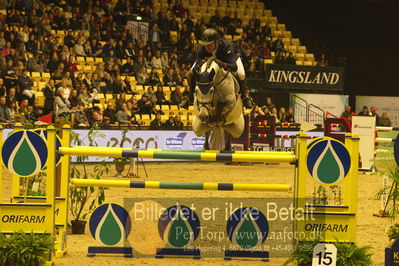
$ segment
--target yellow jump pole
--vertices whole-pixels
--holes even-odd
[[[170,182],[148,181],[140,181],[118,180],[109,180],[87,179],[72,179],[71,183],[76,186],[86,186],[109,187],[114,187],[154,189],[172,189],[195,190],[209,190],[232,191],[253,191],[276,192],[288,192],[292,191],[291,185],[287,184],[252,184],[230,183],[206,183],[184,182]]]
[[[98,147],[77,146],[75,147],[61,147],[59,151],[61,155],[75,155],[86,156],[109,157],[145,158],[160,159],[180,159],[187,160],[210,161],[237,162],[254,162],[277,163],[294,163],[297,157],[293,154],[286,155],[282,154],[258,154],[254,153],[242,154],[220,153],[200,152],[196,153],[188,152],[171,152],[159,151],[137,150],[133,150],[128,148]]]

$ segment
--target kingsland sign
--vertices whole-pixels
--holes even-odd
[[[269,88],[301,89],[343,90],[344,69],[340,67],[312,67],[289,65],[267,65],[266,70],[266,87]]]

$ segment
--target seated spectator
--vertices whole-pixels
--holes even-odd
[[[80,127],[89,127],[90,124],[86,114],[85,109],[83,105],[79,105],[75,114],[75,126]]]
[[[140,57],[143,56],[144,67],[147,68],[152,68],[152,64],[151,61],[153,57],[153,55],[151,51],[147,51],[145,56],[142,55],[142,52],[144,51],[139,51],[139,55]]]
[[[7,95],[6,96],[6,103],[8,104],[12,102],[16,102],[17,100],[16,94],[16,90],[13,86],[12,88],[10,88]]]
[[[286,62],[283,52],[279,51],[278,51],[275,58],[275,62],[273,63],[278,64],[285,64]]]
[[[22,76],[21,74],[18,78],[18,83],[20,90],[22,94],[23,95],[27,97],[30,104],[33,104],[35,97],[35,92],[36,91],[32,90],[33,82],[29,76],[27,75],[29,70],[25,69],[22,72]]]
[[[282,52],[286,52],[288,51],[284,48],[284,44],[282,40],[282,35],[279,35],[277,39],[273,42],[272,47],[272,51],[276,52],[280,51]]]
[[[78,91],[75,89],[74,88],[71,92],[70,96],[69,96],[68,100],[70,103],[70,109],[73,111],[77,110],[80,103],[79,100],[78,95]]]
[[[73,54],[76,56],[86,56],[85,50],[83,44],[83,43],[81,38],[78,38],[74,46],[73,47]]]
[[[164,90],[163,92],[163,87],[160,85],[157,86],[157,90],[154,94],[157,100],[157,104],[160,105],[169,105],[170,103],[170,102],[166,100]]]
[[[169,59],[168,54],[165,50],[165,52],[163,52],[161,57],[162,69],[166,69],[169,68]]]
[[[128,116],[127,107],[126,103],[124,103],[119,111],[117,112],[116,117],[117,122],[119,122],[119,124],[130,124],[137,123],[137,122],[134,117],[132,117]]]
[[[267,97],[266,100],[265,108],[266,106],[269,110],[270,112],[274,107],[275,109],[275,106],[272,102],[271,98],[269,97]]]
[[[379,120],[378,119],[378,124],[377,124],[378,126],[387,127],[391,127],[392,125],[392,123],[386,112],[383,112]]]
[[[293,108],[291,107],[289,107],[286,113],[286,122],[291,123],[295,123]]]
[[[287,117],[286,112],[284,107],[281,107],[279,110],[278,115],[277,117],[280,122],[287,122]]]
[[[9,112],[8,114],[7,109],[6,100],[4,96],[0,97],[0,123],[9,123],[11,122],[11,118],[9,116]]]
[[[152,110],[152,105],[148,98],[148,95],[144,94],[140,100],[138,101],[138,105],[140,110],[140,114],[151,114]]]
[[[134,60],[133,62],[132,58],[128,57],[125,64],[124,63],[121,69],[121,74],[129,75],[130,76],[134,75]]]
[[[173,116],[169,116],[169,119],[166,121],[165,122],[163,125],[163,129],[168,130],[173,130],[175,126],[175,118]]]
[[[72,72],[75,73],[79,71],[78,67],[78,63],[77,65],[76,60],[74,56],[70,56],[68,61],[66,65],[67,68],[71,68]]]
[[[174,105],[179,105],[182,101],[182,94],[180,90],[180,87],[178,86],[177,85],[174,91],[172,91],[171,96],[171,104]]]
[[[109,101],[107,104],[107,108],[104,109],[103,114],[103,119],[108,118],[108,119],[112,125],[113,124],[116,122],[116,112],[113,106],[112,102]]]
[[[33,120],[37,121],[36,120],[40,117],[43,116],[44,112],[43,108],[40,105],[38,100],[35,100],[35,101],[33,105],[32,116]]]
[[[62,86],[58,87],[63,89],[63,93],[66,98],[68,99],[71,91],[70,86],[69,87],[64,79],[61,83],[61,85]]]
[[[161,115],[160,113],[156,113],[155,118],[152,122],[151,120],[150,126],[150,130],[161,130],[163,129],[163,125],[161,121]]]
[[[25,115],[23,114],[27,112],[28,105],[29,107],[28,101],[27,99],[23,99],[20,103],[19,110],[18,110],[20,114]]]
[[[222,26],[222,16],[221,18],[218,8],[217,10],[216,8],[215,13],[210,19],[209,24],[214,28],[219,27],[217,26]]]
[[[70,106],[70,104],[67,97],[65,96],[64,89],[63,87],[59,87],[57,91],[57,94],[55,98],[55,105],[58,111],[57,112],[57,116],[69,116],[71,112],[69,108]]]
[[[243,106],[248,109],[250,109],[254,107],[255,105],[254,101],[250,94],[250,89],[248,88],[246,88],[243,96],[242,97]]]
[[[272,37],[272,33],[271,28],[268,22],[266,22],[264,26],[261,27],[261,33],[263,37],[263,38],[267,36],[268,37]]]
[[[295,65],[296,65],[296,59],[292,52],[289,52],[289,54],[285,61],[286,64]]]
[[[270,59],[271,57],[271,52],[267,45],[266,41],[263,41],[261,46],[259,50],[259,54],[262,59]]]
[[[277,110],[275,107],[271,109],[270,116],[274,116],[276,119],[276,123],[280,123],[281,122],[278,118]]]
[[[348,104],[345,108],[345,111],[341,114],[341,118],[345,118],[349,120],[350,121],[352,120],[352,116],[353,114],[351,108],[350,104],[349,106]]]
[[[161,69],[163,68],[162,63],[161,56],[161,52],[158,50],[157,50],[155,55],[151,58],[151,66],[156,69]]]
[[[0,97],[5,97],[7,94],[7,89],[4,85],[4,82],[2,78],[0,78]]]
[[[14,62],[11,60],[7,60],[7,64],[5,69],[2,74],[3,79],[4,81],[4,85],[9,89],[12,87],[16,87],[18,83],[18,77],[15,71],[13,66]]]
[[[326,58],[325,54],[321,54],[321,55],[318,61],[317,62],[317,66],[324,67],[328,66],[328,62]]]
[[[179,107],[183,108],[188,109],[189,105],[193,103],[193,99],[190,99],[192,95],[190,92],[190,90],[189,86],[185,86],[184,90],[182,94],[182,100],[180,104],[179,103]]]
[[[169,86],[174,86],[176,85],[174,81],[174,70],[171,68],[167,68],[163,78],[163,84]]]
[[[140,72],[136,75],[137,79],[137,84],[141,85],[145,85],[148,84],[149,77],[145,68],[143,66],[140,70]]]
[[[16,102],[12,102],[8,103],[6,110],[6,116],[10,121],[12,123],[16,122],[15,121],[15,115],[17,111],[16,108]]]
[[[91,118],[89,119],[90,125],[90,127],[101,127],[103,124],[103,118],[101,112],[101,111],[93,109],[91,113]]]
[[[174,69],[173,81],[176,85],[183,86],[184,84],[184,79],[181,74],[179,69],[177,65]]]
[[[162,85],[160,78],[156,69],[154,68],[152,68],[151,72],[148,79],[148,85],[156,86],[158,85]]]
[[[371,113],[369,111],[367,106],[363,106],[362,111],[357,114],[360,116],[371,116]]]
[[[182,121],[181,122],[181,118],[180,115],[176,115],[175,117],[175,121],[173,129],[176,130],[183,130],[184,125]]]
[[[122,81],[122,77],[118,74],[115,79],[115,81],[113,87],[113,94],[121,94],[119,93],[125,92],[126,86],[126,85],[124,81],[123,79]]]
[[[262,106],[262,108],[261,109],[264,115],[270,115],[270,109],[266,106]]]
[[[235,27],[237,28],[241,28],[242,26],[242,20],[238,17],[238,13],[236,10],[234,13],[234,17],[232,18],[232,22]]]
[[[132,114],[139,114],[140,112],[140,108],[138,104],[138,102],[136,96],[134,96],[131,98],[132,108],[131,107]]]
[[[129,58],[132,59],[136,56],[136,53],[134,49],[134,45],[132,41],[128,42],[127,47],[125,48],[123,57],[127,59]]]

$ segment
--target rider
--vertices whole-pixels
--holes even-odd
[[[231,71],[235,76],[239,84],[240,88],[240,94],[244,96],[245,84],[245,72],[240,56],[240,52],[238,47],[233,43],[220,37],[217,31],[213,28],[209,28],[204,31],[202,40],[202,44],[199,48],[197,53],[196,60],[192,67],[192,70],[199,66],[202,60],[213,55],[216,57],[215,62],[225,69]],[[194,92],[195,88],[195,82],[194,78],[191,78],[190,83],[191,91]]]

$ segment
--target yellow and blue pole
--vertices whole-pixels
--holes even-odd
[[[149,150],[134,150],[127,148],[103,147],[98,147],[80,146],[78,147],[61,147],[59,151],[60,155],[74,155],[87,156],[110,157],[115,157],[119,158],[123,157],[130,158],[140,158],[163,159],[180,159],[187,160],[208,161],[231,162],[254,162],[277,163],[294,163],[297,157],[293,154],[281,154],[277,153],[273,154],[265,154],[254,152],[244,154],[226,153],[198,152],[194,153],[190,152],[153,151]]]
[[[232,183],[213,183],[179,182],[171,182],[149,181],[140,181],[118,180],[110,180],[88,179],[72,179],[71,183],[76,186],[86,186],[109,187],[139,188],[146,189],[161,189],[204,190],[234,191],[257,191],[280,192],[292,192],[292,187],[288,184],[254,184]]]

